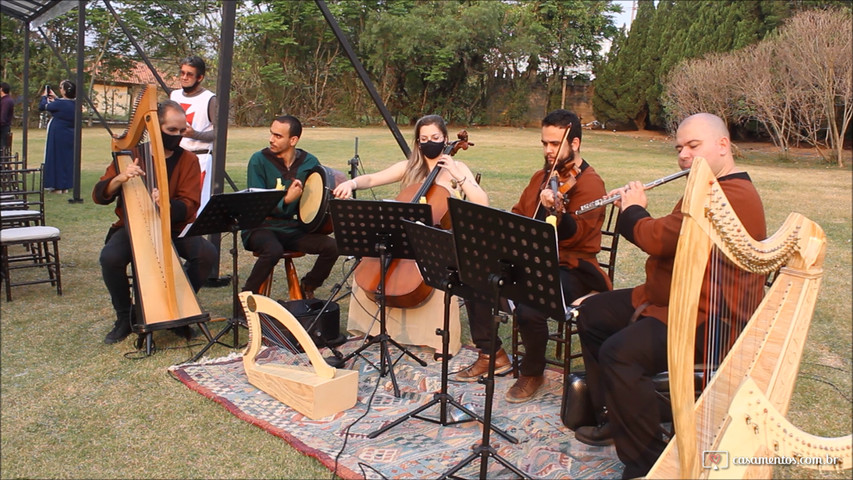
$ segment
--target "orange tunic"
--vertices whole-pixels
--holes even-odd
[[[201,183],[200,169],[197,154],[181,149],[174,152],[182,152],[173,167],[167,166],[169,182],[170,203],[172,214],[172,235],[178,235],[187,225],[195,220],[198,209],[200,205]],[[93,189],[92,198],[95,203],[105,205],[110,204],[122,194],[120,189],[115,196],[107,197],[105,193],[106,187],[113,178],[118,174],[115,163],[113,161]],[[119,200],[114,211],[119,218],[112,226],[116,228],[123,226],[124,222],[123,204]],[[170,157],[167,161],[167,165],[173,161]]]

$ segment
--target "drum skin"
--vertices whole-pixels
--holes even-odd
[[[346,175],[342,172],[322,165],[318,165],[312,169],[307,176],[303,186],[303,192],[300,198],[298,214],[300,220],[306,233],[331,234],[333,230],[329,208],[329,202],[332,197],[332,191],[338,185],[346,180]]]

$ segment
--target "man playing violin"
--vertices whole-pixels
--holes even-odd
[[[556,215],[559,244],[560,276],[565,301],[570,302],[592,291],[611,290],[613,285],[599,265],[596,256],[600,249],[604,211],[597,215],[578,217],[570,213],[583,204],[601,197],[606,193],[603,181],[592,167],[580,156],[581,136],[580,120],[576,114],[565,110],[554,110],[542,120],[541,140],[545,162],[542,168],[534,173],[511,212],[544,221],[549,214]],[[506,394],[506,400],[511,403],[520,403],[534,398],[544,383],[545,356],[548,334],[547,316],[534,308],[520,303],[515,310],[525,351],[520,367],[519,378]],[[490,339],[491,317],[484,322],[471,319],[471,337],[481,353],[473,364],[456,375],[455,380],[474,381],[487,371],[489,356],[483,352],[491,351]],[[511,370],[510,361],[502,347],[497,344],[496,372]],[[552,191],[550,177],[556,174],[557,192]]]
[[[305,299],[314,298],[314,292],[328,277],[338,257],[337,246],[333,238],[324,234],[306,233],[298,218],[299,200],[303,192],[303,183],[312,169],[320,165],[318,159],[313,155],[296,147],[302,132],[302,124],[296,117],[289,115],[276,117],[270,128],[269,147],[253,154],[247,168],[247,183],[249,188],[284,188],[286,193],[284,197],[259,227],[241,232],[245,249],[255,252],[258,258],[242,290],[258,293],[262,284],[280,260],[285,249],[319,255],[313,267],[301,280],[301,288]]]

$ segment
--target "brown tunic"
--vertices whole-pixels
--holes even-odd
[[[201,187],[201,179],[200,168],[197,155],[191,152],[179,148],[176,152],[182,152],[173,167],[168,169],[170,204],[172,212],[172,235],[178,235],[187,225],[195,220],[197,211],[200,205]],[[110,181],[118,174],[115,163],[113,161],[107,168],[105,173],[94,187],[92,195],[94,203],[106,205],[111,203],[122,194],[120,189],[114,196],[106,196],[106,188]],[[119,201],[116,205],[115,212],[119,219],[111,227],[116,228],[124,225],[123,203]],[[167,164],[172,162],[175,154],[167,160]]]
[[[569,236],[561,235],[559,241],[559,259],[561,265],[571,269],[580,268],[591,273],[595,278],[587,283],[606,285],[606,290],[613,289],[609,278],[599,265],[595,255],[601,250],[601,230],[605,215],[605,209],[595,212],[591,212],[578,216],[566,213],[560,221],[574,223],[573,233]],[[606,195],[604,183],[593,167],[583,161],[576,185],[568,192],[569,201],[566,210],[572,212],[582,205],[593,201]],[[523,191],[517,204],[512,207],[512,212],[527,217],[536,218],[540,192],[547,172],[539,169],[531,178],[528,185]],[[565,230],[559,227],[560,234]]]
[[[682,199],[680,199],[670,215],[655,219],[642,207],[632,206],[624,210],[620,216],[618,228],[621,234],[649,255],[645,265],[646,282],[634,288],[632,292],[632,303],[635,308],[648,304],[640,313],[643,316],[651,316],[666,324],[668,316],[668,308],[673,270],[673,265],[683,216],[681,212]],[[766,238],[766,228],[763,205],[759,195],[746,172],[740,172],[719,178],[719,183],[733,208],[751,236],[759,240]],[[703,323],[707,315],[707,298],[711,285],[706,281],[703,286],[700,304],[698,323]]]

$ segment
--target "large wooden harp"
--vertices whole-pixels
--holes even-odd
[[[850,469],[853,437],[824,438],[805,433],[785,418],[799,369],[799,365],[823,272],[822,268],[826,247],[825,233],[817,224],[796,213],[790,214],[780,229],[764,241],[757,241],[749,236],[731,207],[704,159],[696,159],[689,177],[682,208],[684,215],[674,266],[668,318],[668,360],[675,435],[646,478],[772,478],[772,465],[735,465],[734,457],[766,458],[770,464],[775,457],[798,458],[824,458],[820,464],[800,465],[809,468]],[[774,282],[728,350],[697,401],[694,388],[694,344],[701,287],[709,262],[718,254],[745,272],[764,275],[778,271]]]
[[[172,243],[168,177],[159,121],[156,86],[146,86],[136,101],[131,122],[125,132],[112,140],[113,158],[118,172],[123,172],[137,157],[146,172],[145,176],[134,177],[122,185],[121,198],[133,253],[132,269],[134,273],[137,311],[134,331],[142,333],[207,321],[210,314],[203,313]],[[152,199],[151,189],[157,187],[160,201],[156,204]]]
[[[312,419],[318,419],[344,411],[354,406],[357,400],[358,380],[358,371],[334,368],[326,363],[310,336],[295,317],[279,303],[267,297],[242,291],[239,295],[247,320],[249,333],[249,342],[243,354],[243,365],[250,383],[302,414]],[[312,366],[285,365],[272,363],[261,364],[257,360],[262,344],[261,314],[271,317],[286,327],[303,348]]]

